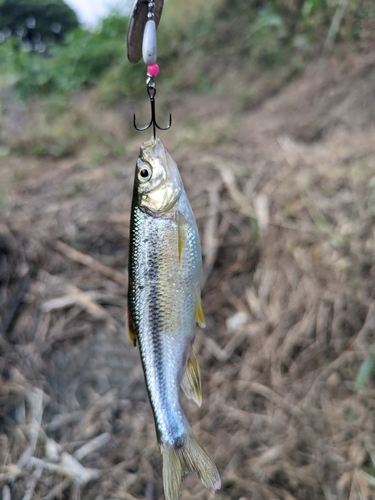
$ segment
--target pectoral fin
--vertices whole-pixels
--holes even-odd
[[[136,348],[137,344],[137,336],[135,332],[135,328],[128,306],[126,309],[126,317],[127,321],[128,333],[130,340],[134,347]]]
[[[192,351],[188,360],[185,372],[183,379],[181,383],[181,387],[186,395],[189,399],[193,399],[195,403],[199,406],[201,406],[202,400],[202,392],[200,370],[198,361],[196,357]]]
[[[188,223],[185,217],[182,213],[178,212],[177,214],[178,236],[178,253],[179,263],[181,263],[183,250],[186,244],[186,232],[188,227]]]
[[[196,309],[196,318],[197,322],[201,328],[205,328],[206,325],[205,320],[205,319],[202,307],[201,299],[200,296],[197,300]]]

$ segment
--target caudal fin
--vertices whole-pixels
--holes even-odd
[[[184,438],[174,446],[161,444],[161,452],[163,456],[163,479],[165,500],[178,500],[180,496],[181,485],[183,479],[188,473],[192,473],[199,477],[199,478],[206,487],[213,492],[221,487],[221,482],[218,470],[212,459],[209,457],[193,434]]]

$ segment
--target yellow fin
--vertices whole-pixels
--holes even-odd
[[[186,229],[188,224],[186,219],[183,214],[182,215],[179,211],[177,215],[178,235],[178,253],[179,263],[181,263],[182,259],[182,255],[186,242]]]
[[[178,439],[173,445],[161,443],[161,451],[163,458],[163,480],[165,500],[179,500],[182,480],[186,474],[191,473],[195,474],[210,491],[213,492],[221,487],[221,482],[219,473],[213,461],[207,454],[202,447],[195,436],[192,434]]]
[[[199,363],[192,350],[187,364],[183,379],[181,383],[181,387],[186,395],[189,399],[193,399],[195,403],[199,406],[201,406],[202,400],[202,390]]]
[[[205,319],[202,307],[201,298],[199,297],[197,301],[196,310],[196,318],[197,322],[201,328],[205,328],[206,325],[205,320]]]
[[[135,329],[133,321],[131,316],[129,312],[129,308],[127,306],[126,311],[126,315],[128,330],[128,335],[131,342],[136,349],[137,346],[137,336],[135,332]]]

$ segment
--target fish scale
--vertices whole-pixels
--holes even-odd
[[[131,239],[136,248],[142,248],[135,269],[130,265],[130,281],[137,283],[133,299],[129,295],[129,307],[138,311],[133,319],[137,324],[138,337],[142,363],[144,368],[147,386],[154,412],[158,434],[165,440],[172,444],[173,440],[181,438],[185,431],[186,423],[179,405],[179,389],[181,381],[182,369],[186,363],[186,351],[193,339],[195,319],[195,300],[186,284],[193,284],[194,280],[199,284],[199,277],[196,272],[192,273],[190,268],[183,263],[179,264],[178,259],[177,224],[170,217],[156,218],[143,212],[138,208],[134,208],[134,222]],[[193,248],[197,243],[191,237],[184,250],[192,255],[197,255]],[[183,203],[181,198],[178,203]],[[178,295],[180,300],[176,301]]]
[[[205,452],[193,434],[182,407],[180,399],[180,385],[188,396],[200,404],[201,394],[199,367],[192,351],[192,346],[197,319],[203,323],[200,301],[201,253],[197,226],[176,165],[161,141],[153,138],[150,142],[143,144],[136,168],[130,229],[128,315],[129,334],[134,343],[138,343],[148,393],[154,416],[157,438],[163,457],[163,478],[166,500],[178,500],[182,479],[189,472],[194,472],[211,491],[220,487],[220,478],[215,465]]]

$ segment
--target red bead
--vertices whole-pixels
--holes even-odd
[[[147,67],[147,74],[152,77],[156,77],[159,73],[159,68],[158,64],[154,63],[153,64],[149,64]]]

